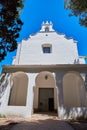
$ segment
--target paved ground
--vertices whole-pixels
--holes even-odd
[[[1,126],[0,130],[73,130],[73,128],[67,123],[58,119],[55,115],[51,116],[52,115],[42,114],[35,114],[31,117],[33,118],[22,119],[24,118],[13,118],[15,119],[11,118],[5,119],[1,121],[0,122],[3,122],[0,124],[4,124],[6,127],[6,125],[8,126],[8,129],[4,129],[5,127],[2,128]],[[10,125],[7,125],[8,123],[9,124],[10,122]]]

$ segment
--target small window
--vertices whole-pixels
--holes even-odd
[[[42,47],[43,53],[52,53],[52,45],[50,44],[43,44]]]
[[[51,48],[49,47],[43,47],[43,53],[51,53]]]

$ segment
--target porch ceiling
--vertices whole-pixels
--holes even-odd
[[[44,70],[42,71],[46,70],[50,70],[48,71],[53,70],[68,70],[66,69],[72,70],[70,69],[79,70],[77,69],[81,70],[80,69],[84,70],[82,69],[87,70],[87,64],[57,64],[55,65],[3,65],[2,68],[2,72],[9,72],[7,73],[11,72],[22,71],[28,72],[26,71],[30,72],[29,71]]]

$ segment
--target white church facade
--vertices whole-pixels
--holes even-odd
[[[78,53],[77,42],[75,41],[71,38],[66,38],[65,34],[60,34],[55,31],[52,26],[53,26],[51,22],[50,23],[46,22],[47,23],[42,23],[42,25],[41,29],[38,33],[31,35],[28,39],[22,40],[22,42],[18,44],[17,54],[14,58],[12,65],[8,66],[3,66],[2,76],[1,81],[2,79],[0,90],[0,113],[1,115],[12,116],[31,117],[33,113],[38,112],[56,112],[59,118],[63,119],[70,118],[75,118],[79,116],[86,116],[87,118],[87,66],[85,63],[84,57],[79,56]]]

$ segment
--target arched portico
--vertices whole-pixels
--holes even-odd
[[[64,106],[67,107],[85,107],[86,106],[85,99],[86,95],[85,94],[85,89],[84,82],[80,74],[80,73],[73,71],[71,72],[69,72],[64,75],[63,80],[63,92]]]
[[[34,93],[34,110],[46,112],[44,111],[52,111],[57,110],[57,101],[58,103],[57,99],[57,95],[58,97],[57,92],[56,81],[54,76],[51,72],[45,71],[41,72],[36,76],[35,82]]]
[[[27,95],[28,81],[28,77],[26,73],[22,72],[16,72],[14,73],[13,73],[10,80],[11,80],[11,87],[12,87],[10,92],[9,101],[8,105],[15,106],[25,106],[26,105]]]

